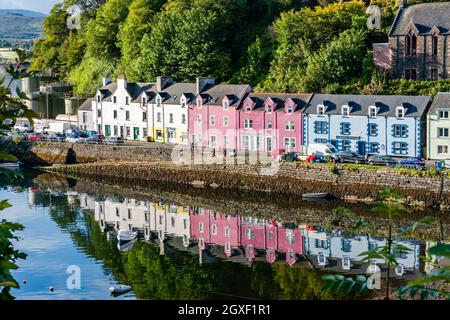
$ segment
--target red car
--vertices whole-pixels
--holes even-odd
[[[33,141],[38,141],[42,140],[43,136],[39,134],[33,134],[28,136],[28,140]]]

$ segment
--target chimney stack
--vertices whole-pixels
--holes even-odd
[[[207,77],[203,78],[197,78],[196,81],[196,95],[198,95],[202,93],[208,85],[215,85],[215,78],[210,77]]]
[[[168,84],[172,84],[173,82],[173,78],[169,77],[165,77],[159,76],[156,79],[156,88],[158,92],[159,92],[163,91]]]
[[[117,84],[118,88],[126,89],[127,87],[127,82],[124,75],[122,74],[123,75],[119,75],[117,79]]]
[[[112,79],[108,77],[103,77],[102,81],[103,87],[104,87],[111,83],[112,81]]]

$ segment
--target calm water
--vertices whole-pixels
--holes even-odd
[[[311,299],[333,299],[321,289],[321,277],[322,273],[365,274],[368,264],[359,262],[359,253],[384,244],[385,239],[366,235],[345,234],[339,230],[327,230],[319,226],[296,224],[218,211],[181,203],[175,203],[162,198],[157,201],[143,198],[118,197],[106,192],[80,191],[83,183],[47,177],[45,185],[38,179],[25,179],[20,186],[2,185],[0,199],[8,199],[13,206],[0,213],[0,217],[23,224],[26,229],[18,234],[23,239],[16,244],[17,248],[28,254],[28,259],[19,261],[19,269],[13,273],[18,282],[28,281],[12,293],[17,299],[201,299],[228,298]],[[432,269],[418,259],[431,244],[411,239],[397,240],[412,250],[407,253],[399,254],[397,258],[403,267],[393,272],[394,280],[400,284]],[[66,283],[69,275],[66,271],[69,266],[78,266],[81,272],[81,289],[68,289]],[[117,242],[116,232],[121,229],[137,229],[139,241],[122,245]],[[108,288],[117,283],[131,284],[134,291],[118,297],[110,296]],[[381,266],[381,261],[371,261]],[[54,292],[50,292],[49,287],[54,287]]]

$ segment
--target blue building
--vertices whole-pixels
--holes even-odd
[[[350,150],[363,155],[370,154],[376,154],[400,157],[421,157],[425,141],[426,112],[429,107],[431,99],[429,96],[395,96],[314,94],[305,110],[304,121],[303,144],[307,146],[311,143],[330,143],[334,145],[341,151]]]

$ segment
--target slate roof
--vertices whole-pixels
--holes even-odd
[[[201,96],[207,100],[203,105],[221,105],[225,95],[232,102],[228,105],[236,107],[239,102],[245,95],[249,90],[251,86],[244,84],[245,85],[239,84],[219,84],[214,86],[210,86],[209,88],[202,92]]]
[[[89,98],[81,104],[77,110],[80,111],[92,111],[92,101],[96,100],[93,98]]]
[[[296,103],[297,107],[294,111],[295,112],[299,111],[305,108],[310,99],[313,94],[305,93],[250,93],[248,97],[255,103],[254,111],[264,111],[264,103],[269,97],[275,102],[276,106],[274,111],[284,111],[285,102],[289,99],[292,99]],[[242,107],[239,109],[241,110],[244,108]]]
[[[424,3],[407,6],[399,9],[392,25],[389,36],[394,36],[403,35],[407,32],[407,28],[410,22],[412,22],[418,30],[420,34],[430,34],[434,26],[437,27],[441,34],[450,34],[450,2],[438,2],[433,3]]]
[[[350,115],[361,115],[366,116],[368,115],[370,106],[377,106],[377,115],[381,116],[396,117],[396,107],[401,106],[405,106],[405,117],[419,117],[424,114],[432,98],[428,96],[406,96],[384,95],[350,95],[328,94],[314,94],[305,111],[306,114],[317,114],[317,105],[323,104],[327,107],[325,113],[328,115],[341,115],[341,106],[346,105],[350,106]]]
[[[149,102],[154,102],[158,93],[163,97],[163,103],[172,104],[179,104],[181,96],[184,94],[188,99],[188,101],[194,99],[195,97],[196,84],[192,83],[176,83],[167,85],[161,92],[156,91],[156,83],[127,83],[127,91],[131,97],[131,102],[140,102],[144,93],[147,95]],[[117,82],[113,82],[99,89],[104,96],[102,101],[112,102],[112,97],[117,88]]]
[[[450,111],[450,92],[444,92],[446,93],[441,92],[436,95],[428,113],[431,114],[436,112],[438,108],[439,109],[449,109]]]

